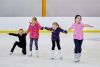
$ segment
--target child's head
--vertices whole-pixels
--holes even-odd
[[[57,29],[59,26],[60,25],[56,22],[52,23],[52,25],[53,29]]]
[[[75,18],[75,23],[80,23],[82,19],[80,15],[76,15]]]
[[[35,17],[33,17],[31,21],[33,21],[30,23],[34,23],[37,22],[37,18]]]
[[[23,29],[19,29],[18,33],[20,34],[18,35],[23,35],[24,34],[24,30]]]

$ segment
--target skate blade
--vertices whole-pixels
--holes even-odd
[[[60,60],[63,60],[63,57],[60,57]]]
[[[12,55],[14,53],[9,53],[9,55]]]
[[[39,56],[35,56],[38,58],[39,58]]]
[[[30,57],[32,57],[32,55],[27,55]]]
[[[54,60],[56,58],[51,58],[51,60]]]
[[[73,61],[76,63],[80,62],[80,60],[76,60],[78,61]]]

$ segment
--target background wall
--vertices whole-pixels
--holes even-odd
[[[41,0],[0,0],[0,16],[3,17],[20,17],[21,15],[21,17],[25,16],[23,17],[28,16],[41,16],[41,10],[42,12],[41,8],[41,4],[42,6]]]
[[[29,23],[30,20],[31,22],[31,17],[0,17],[0,30],[18,30],[20,28],[24,28],[22,29],[27,30]],[[72,17],[38,17],[38,20],[42,27],[43,26],[51,27],[53,22],[55,22],[55,21],[59,23],[62,28],[67,29],[71,26],[72,23],[74,23],[74,18]],[[95,26],[94,28],[84,28],[87,30],[100,30],[100,18],[98,17],[83,17],[82,23],[83,22],[85,24],[89,24]]]
[[[51,17],[52,16],[58,16],[67,17],[65,16],[69,17],[72,17],[77,14],[79,14],[86,17],[100,17],[100,0],[47,0],[47,16]],[[0,17],[28,17],[37,16],[41,16],[42,10],[41,11],[42,7],[42,0],[0,0]]]
[[[77,14],[79,14],[86,17],[100,17],[100,0],[47,0],[47,16],[68,16],[66,17],[71,16],[73,16]]]

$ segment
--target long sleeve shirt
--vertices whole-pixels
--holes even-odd
[[[58,28],[55,30],[51,27],[52,28],[47,27],[43,27],[47,30],[52,31],[51,39],[54,41],[60,39],[60,35],[59,37],[60,32],[66,33],[67,35],[67,31],[60,28]]]
[[[30,38],[37,38],[38,40],[39,36],[39,30],[42,28],[38,22],[37,21],[33,27],[30,23],[28,30],[28,31],[30,34]]]
[[[9,35],[15,36],[19,38],[19,42],[24,45],[26,45],[26,35],[28,34],[24,33],[21,37],[19,34],[9,33]]]

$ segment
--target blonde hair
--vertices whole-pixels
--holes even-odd
[[[33,17],[32,20],[37,21],[37,18],[35,17]]]

